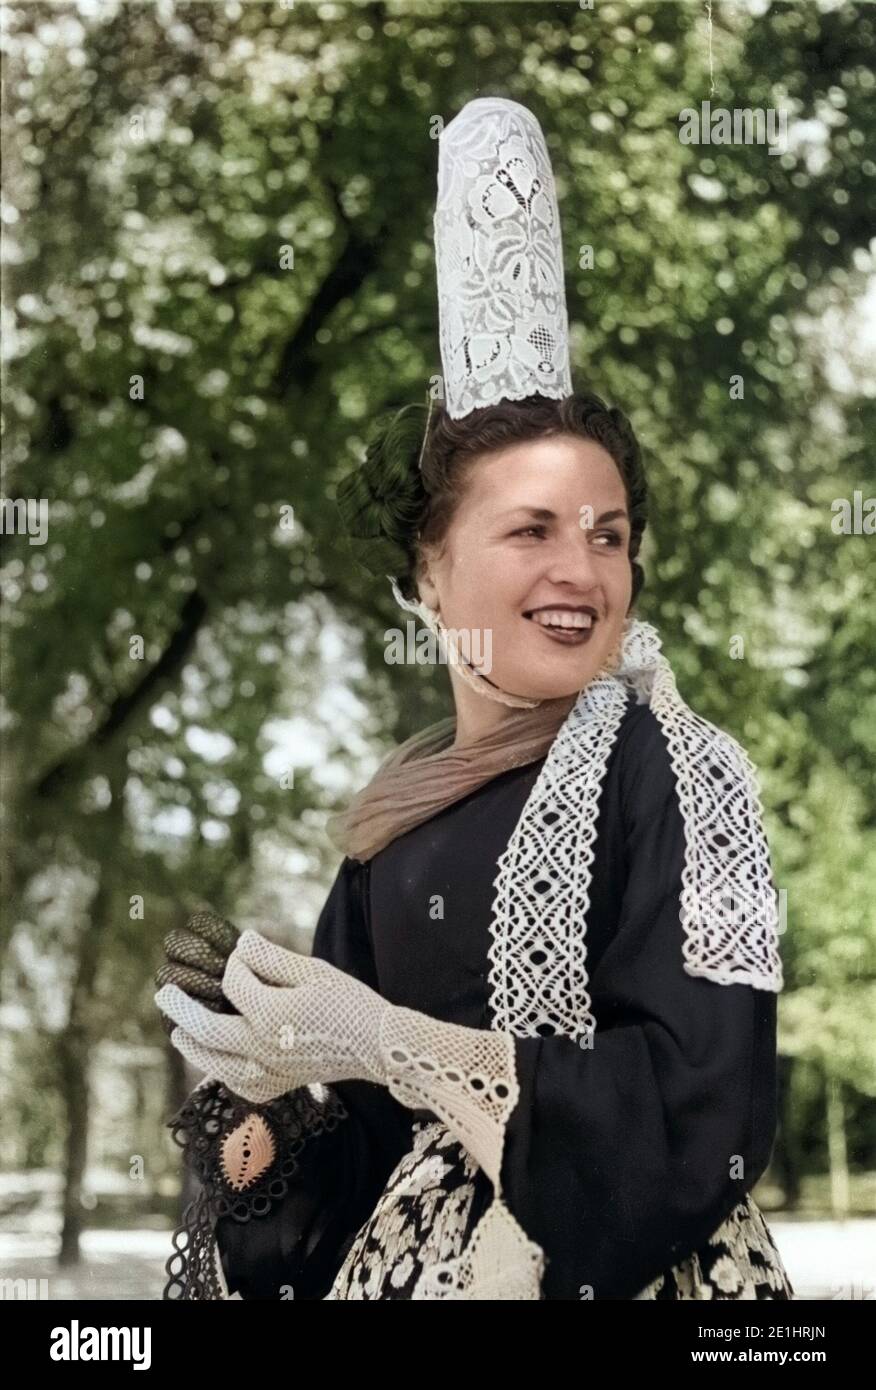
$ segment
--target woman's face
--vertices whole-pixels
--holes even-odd
[[[580,691],[604,665],[621,636],[632,593],[632,575],[628,552],[630,528],[624,484],[612,456],[598,443],[568,434],[512,445],[470,461],[465,491],[440,551],[426,550],[426,568],[418,586],[423,600],[438,611],[446,628],[480,634],[469,649],[474,655],[489,654],[490,670],[483,659],[471,663],[505,692],[538,699],[560,698]]]

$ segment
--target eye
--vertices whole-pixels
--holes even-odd
[[[547,527],[543,524],[539,523],[518,529],[511,533],[512,536],[525,536],[532,535],[542,538],[547,534]],[[601,538],[609,541],[609,548],[616,548],[623,545],[623,536],[619,531],[609,529],[595,534],[597,538]]]

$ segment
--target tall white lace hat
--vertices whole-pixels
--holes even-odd
[[[470,101],[439,136],[438,187],[434,226],[442,366],[446,409],[453,420],[501,400],[519,400],[536,393],[559,400],[572,394],[561,230],[553,172],[543,132],[535,116],[526,107],[507,99],[491,97]]]

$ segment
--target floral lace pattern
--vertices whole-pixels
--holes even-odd
[[[636,1296],[637,1300],[765,1300],[769,1299],[792,1300],[795,1294],[761,1210],[749,1194],[743,1202],[739,1203],[702,1248],[680,1264],[663,1273]]]
[[[434,225],[442,361],[446,410],[454,420],[499,400],[518,400],[536,393],[559,400],[571,395],[562,240],[553,172],[541,127],[532,113],[518,103],[497,97],[471,100],[440,135],[437,198]]]
[[[482,1172],[441,1122],[416,1119],[413,1126],[414,1144],[393,1172],[372,1215],[358,1233],[326,1299],[375,1300],[416,1298],[434,1266],[457,1259],[466,1249],[490,1197],[489,1186]],[[704,1247],[663,1273],[635,1296],[636,1300],[670,1300],[793,1299],[794,1292],[760,1209],[749,1194],[714,1232]]]
[[[372,1215],[358,1233],[326,1299],[331,1300],[410,1300],[424,1268],[461,1256],[490,1195],[486,1180],[475,1185],[481,1169],[440,1121],[413,1120],[413,1147],[392,1173]]]

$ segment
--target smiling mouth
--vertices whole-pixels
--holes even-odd
[[[586,644],[590,638],[597,619],[596,611],[588,607],[574,608],[544,608],[526,612],[522,615],[537,627],[551,640],[566,645],[580,646]]]

